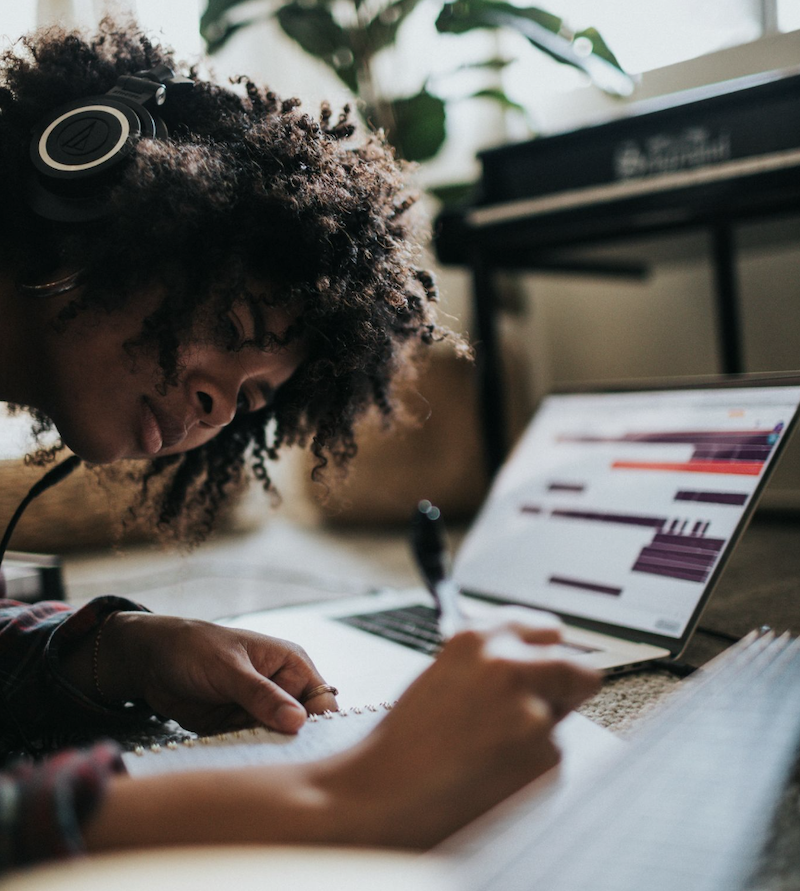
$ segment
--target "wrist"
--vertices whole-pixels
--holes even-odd
[[[392,781],[392,772],[375,742],[375,733],[351,749],[308,766],[307,783],[317,791],[315,799],[320,810],[320,825],[325,827],[325,837],[318,840],[322,843],[331,844],[342,843],[373,847],[427,847],[424,839],[415,837],[413,826],[420,816],[416,807],[418,796]]]
[[[92,675],[95,696],[105,704],[125,702],[142,698],[143,684],[142,660],[137,658],[136,653],[142,646],[138,633],[142,622],[152,617],[150,613],[133,611],[117,611],[109,615],[97,630],[93,648]]]

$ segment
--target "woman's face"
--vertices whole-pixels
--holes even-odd
[[[302,341],[295,341],[267,352],[249,345],[235,351],[205,342],[180,349],[178,385],[163,388],[161,371],[152,351],[138,350],[132,353],[125,345],[140,333],[143,319],[141,305],[137,311],[125,310],[110,314],[85,312],[68,324],[65,331],[51,334],[40,373],[42,381],[37,407],[53,420],[65,444],[86,461],[102,464],[125,458],[150,458],[176,454],[203,445],[219,433],[237,413],[255,411],[269,404],[276,390],[290,378],[304,357]],[[233,307],[230,317],[242,343],[252,336],[255,325],[249,310],[243,305]],[[280,335],[292,320],[284,309],[263,309],[266,329]]]

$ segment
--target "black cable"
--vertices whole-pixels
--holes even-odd
[[[1,565],[16,525],[30,502],[43,492],[60,482],[67,476],[81,463],[81,459],[74,454],[49,471],[38,481],[31,488],[19,505],[7,526],[0,545],[0,565]],[[16,717],[7,696],[6,692],[0,687],[0,706],[12,725],[19,742],[27,754],[35,758],[41,754],[33,744]]]
[[[32,487],[19,505],[7,526],[0,545],[0,565],[3,559],[16,525],[30,502],[47,489],[55,485],[67,476],[81,463],[81,459],[76,455],[72,455],[48,472],[36,483]]]

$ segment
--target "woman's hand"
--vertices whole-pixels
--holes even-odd
[[[304,708],[300,703],[306,693],[325,682],[303,649],[290,642],[247,631],[225,628],[211,623],[136,612],[113,613],[104,626],[98,652],[98,682],[105,697],[111,700],[144,699],[154,711],[179,722],[185,728],[208,734],[260,723],[284,732],[296,732],[304,722],[306,713],[336,708],[336,699],[328,693],[312,697]]]
[[[84,833],[89,850],[173,844],[246,843],[290,843],[430,847],[556,764],[559,756],[551,735],[557,721],[598,688],[599,675],[563,659],[547,648],[559,639],[559,631],[516,623],[488,630],[471,630],[452,637],[435,663],[415,681],[378,727],[359,745],[318,763],[282,764],[258,769],[199,771],[139,779],[117,778],[112,782],[102,803]],[[212,685],[193,678],[191,686]]]
[[[377,844],[428,846],[443,838],[558,763],[559,754],[551,734],[557,722],[599,688],[600,675],[554,653],[549,646],[560,641],[560,631],[515,622],[487,630],[471,630],[453,636],[435,663],[411,685],[382,723],[361,745],[323,765],[324,770],[333,767],[332,786],[347,804],[346,814],[354,810],[370,815],[368,823],[360,828],[369,835],[351,840]]]

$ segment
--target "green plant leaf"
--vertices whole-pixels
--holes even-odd
[[[516,60],[509,58],[496,57],[494,58],[464,63],[457,68],[456,71],[467,70],[478,70],[485,69],[499,71],[504,69]]]
[[[476,184],[472,182],[465,183],[450,183],[438,186],[428,187],[427,191],[440,201],[444,205],[449,207],[468,202],[474,195]]]
[[[482,99],[488,99],[502,106],[504,109],[516,111],[527,117],[527,112],[524,106],[509,98],[504,91],[498,88],[487,88],[476,91],[467,98]]]
[[[399,27],[407,17],[419,4],[421,0],[394,0],[371,20],[366,26],[365,30],[369,56],[373,55],[395,41]]]
[[[213,30],[205,37],[206,49],[209,54],[213,54],[219,51],[235,33],[254,22],[256,20],[250,20],[227,25],[222,28],[218,31]]]
[[[436,21],[436,27],[442,33],[460,34],[478,28],[508,28],[522,34],[538,49],[560,62],[582,70],[602,89],[611,94],[628,95],[632,92],[633,82],[620,68],[618,62],[595,29],[588,29],[575,36],[564,27],[562,20],[536,7],[517,7],[503,0],[452,0],[444,5]],[[580,37],[591,41],[588,54],[581,53],[574,43]]]
[[[502,0],[454,0],[444,5],[436,21],[436,28],[442,33],[463,33],[476,28],[495,28],[505,26],[512,26],[510,22],[515,19],[533,22],[553,34],[559,34],[564,23],[562,19],[537,7],[518,7]]]
[[[211,24],[226,18],[229,10],[236,6],[243,4],[249,0],[207,0],[206,7],[200,19],[200,29],[202,34],[210,23]]]
[[[302,49],[325,62],[354,93],[358,92],[357,76],[354,56],[351,45],[350,34],[335,21],[330,10],[322,5],[307,6],[296,0],[292,0],[277,11],[276,16],[283,31],[300,45]]]
[[[443,100],[423,89],[420,93],[411,97],[396,99],[391,102],[393,124],[387,134],[390,141],[396,146],[403,157],[411,161],[424,161],[434,156],[442,146],[446,137],[445,122],[445,104]]]
[[[206,44],[207,52],[213,53],[219,50],[235,32],[251,24],[258,19],[251,17],[232,22],[228,14],[231,9],[248,1],[246,0],[209,0],[200,21],[200,32]]]
[[[308,53],[325,60],[342,48],[349,48],[349,39],[346,31],[336,23],[329,9],[319,5],[308,6],[294,0],[285,4],[277,11],[276,16],[285,33],[294,40]]]
[[[573,42],[581,38],[585,38],[591,41],[593,54],[607,61],[621,71],[623,70],[617,59],[600,34],[595,28],[591,27],[575,33]]]
[[[330,66],[343,83],[346,85],[355,96],[359,96],[359,87],[357,67],[353,64],[349,65],[339,66],[332,64]]]

